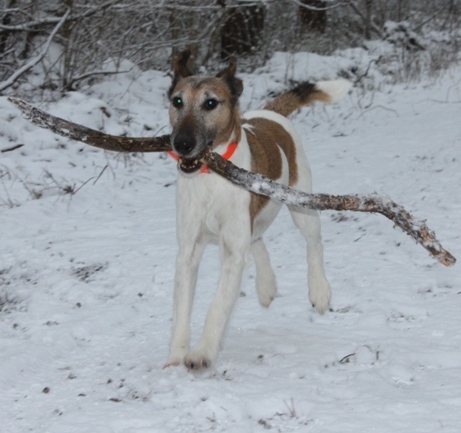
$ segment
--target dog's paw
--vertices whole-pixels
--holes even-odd
[[[320,314],[324,314],[328,309],[330,304],[331,298],[331,289],[329,284],[327,280],[310,285],[309,294],[309,299],[313,307],[317,309]]]
[[[276,295],[277,291],[277,285],[275,279],[270,280],[272,281],[262,281],[264,282],[257,281],[257,285],[256,283],[258,298],[260,303],[263,307],[268,308],[274,299]]]
[[[171,367],[176,367],[182,364],[181,363],[180,361],[168,361],[165,365],[164,363],[163,369],[165,369]]]
[[[167,362],[165,363],[163,368],[174,367],[176,367],[182,365],[184,360],[185,355],[189,352],[189,347],[186,348],[182,346],[180,347],[176,347],[171,349],[168,358]]]
[[[202,354],[198,353],[191,352],[185,356],[184,361],[185,366],[190,370],[197,371],[205,370],[209,368],[213,365],[213,361],[208,357]]]

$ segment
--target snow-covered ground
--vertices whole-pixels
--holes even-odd
[[[175,163],[164,155],[116,155],[71,142],[28,124],[4,97],[0,99],[0,151],[22,143],[24,147],[0,155],[0,433],[77,433],[258,432],[428,432],[459,433],[461,422],[461,275],[458,265],[446,269],[387,220],[377,215],[324,212],[322,218],[327,271],[333,290],[332,310],[321,317],[310,307],[307,296],[305,244],[284,210],[265,237],[279,281],[279,295],[267,311],[259,307],[254,288],[254,267],[248,269],[222,352],[213,371],[194,375],[182,367],[162,369],[167,357],[172,311],[172,290],[176,249],[175,228]],[[374,192],[388,196],[428,223],[448,250],[461,259],[461,68],[454,68],[436,80],[390,86],[379,82],[379,73],[372,69],[340,105],[305,108],[291,118],[301,132],[312,167],[315,191],[334,194]],[[114,134],[157,135],[168,132],[165,94],[170,78],[159,72],[137,72],[114,77],[41,107],[61,117]],[[349,70],[361,52],[351,50],[347,56],[327,58],[304,54],[294,56],[279,54],[256,74],[246,75],[242,109],[261,107],[268,93],[286,88],[287,79],[332,78]],[[215,247],[209,247],[203,260],[193,318],[194,339],[198,337],[218,277],[219,265]]]

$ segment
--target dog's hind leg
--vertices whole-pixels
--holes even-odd
[[[259,301],[261,305],[267,308],[271,303],[275,297],[277,290],[276,278],[271,265],[269,254],[262,238],[257,238],[251,245],[251,251],[255,262],[256,270],[256,288]]]
[[[308,211],[296,209],[290,209],[293,220],[305,239],[307,244],[308,279],[309,297],[311,304],[322,314],[328,309],[331,298],[331,291],[330,286],[326,278],[324,267],[323,252],[323,247],[320,230],[320,219],[317,212],[310,210]]]
[[[307,245],[308,280],[309,294],[309,298],[312,305],[322,314],[328,309],[331,298],[331,289],[325,274],[323,252],[323,245],[321,235],[321,225],[319,215],[317,211],[290,207],[290,212],[295,224],[302,234],[306,241]],[[304,154],[299,151],[298,158],[298,167],[299,179],[292,187],[310,193],[312,190],[312,186],[310,169]]]

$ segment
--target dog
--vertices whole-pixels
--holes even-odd
[[[169,358],[164,367],[184,365],[190,370],[203,370],[215,364],[229,318],[239,295],[242,277],[247,259],[251,252],[256,268],[256,288],[259,301],[263,307],[269,307],[277,292],[277,282],[263,238],[263,234],[278,214],[281,204],[266,197],[254,194],[235,186],[225,179],[207,170],[199,160],[207,149],[219,153],[239,167],[265,175],[276,181],[306,192],[311,192],[311,173],[302,145],[300,137],[287,117],[293,111],[317,101],[328,103],[337,101],[348,92],[350,85],[346,80],[325,81],[314,84],[306,82],[268,102],[262,110],[248,112],[241,116],[238,101],[243,89],[243,81],[236,77],[236,60],[231,58],[227,67],[215,76],[197,76],[190,71],[187,65],[190,53],[186,51],[179,55],[174,65],[174,75],[168,95],[170,101],[169,114],[172,129],[171,145],[178,161],[177,196],[177,235],[179,246],[174,284],[173,319]],[[319,214],[315,211],[289,208],[292,218],[307,244],[309,302],[322,314],[328,309],[332,291],[325,275]],[[218,244],[221,263],[219,283],[207,315],[202,336],[194,348],[190,349],[190,321],[199,265],[205,247],[210,241]]]

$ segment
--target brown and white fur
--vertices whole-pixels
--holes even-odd
[[[269,102],[263,110],[248,112],[241,117],[237,101],[243,90],[242,81],[235,77],[236,63],[232,58],[228,67],[215,77],[193,76],[187,67],[188,53],[183,53],[176,62],[174,79],[169,92],[171,102],[169,112],[172,127],[171,144],[180,158],[177,185],[177,234],[179,249],[176,264],[173,323],[169,358],[166,366],[184,364],[189,369],[198,370],[210,367],[215,363],[229,318],[239,294],[242,277],[248,255],[252,254],[256,268],[256,289],[261,306],[268,307],[277,293],[276,280],[262,236],[281,208],[281,204],[237,187],[225,179],[213,173],[201,174],[199,170],[201,163],[196,162],[207,148],[223,155],[229,143],[238,141],[238,146],[230,161],[239,167],[266,175],[277,181],[307,192],[311,192],[311,172],[298,134],[286,117],[296,109],[316,101],[334,102],[348,92],[349,83],[341,80],[314,84],[305,83]],[[294,209],[290,210],[294,222],[307,242],[308,284],[310,301],[321,314],[330,306],[331,290],[325,275],[319,217],[317,212]],[[201,338],[194,348],[190,349],[190,320],[199,264],[205,247],[208,242],[218,243],[222,268],[216,293],[209,309]]]

